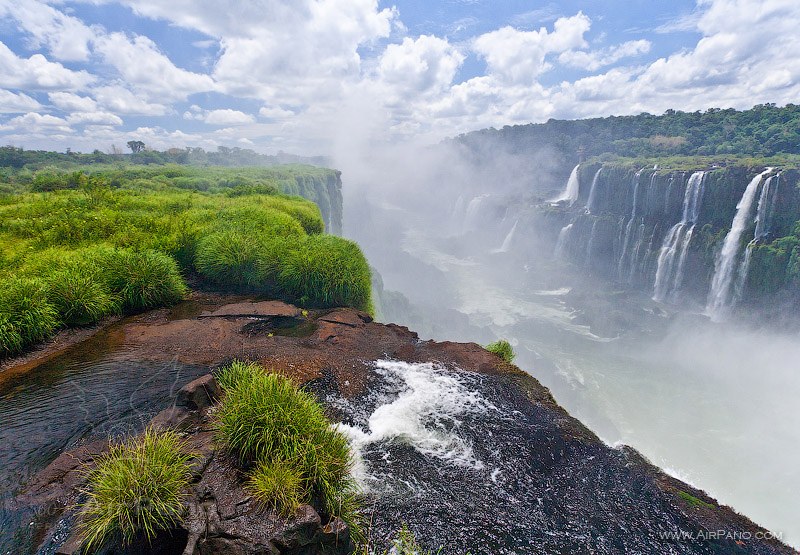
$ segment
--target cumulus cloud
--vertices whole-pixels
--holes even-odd
[[[146,101],[140,96],[135,94],[130,90],[121,85],[108,85],[93,89],[93,93],[99,105],[106,109],[119,114],[123,114],[149,116],[162,116],[167,114],[170,110],[166,105],[159,103]]]
[[[67,15],[45,3],[34,0],[0,0],[0,18],[8,20],[15,20],[18,24],[28,35],[30,46],[35,49],[44,48],[53,58],[63,61],[86,61],[90,55],[89,44],[96,32],[77,18]]]
[[[22,113],[39,110],[41,106],[39,102],[24,93],[15,93],[0,88],[0,113]]]
[[[97,79],[84,70],[76,71],[68,69],[58,62],[50,62],[43,54],[35,54],[28,58],[19,57],[4,43],[0,41],[0,82],[7,88],[30,90],[82,90]]]
[[[558,58],[559,62],[565,65],[575,67],[589,71],[593,71],[611,65],[625,58],[637,56],[648,53],[652,44],[647,40],[641,39],[639,40],[629,41],[616,46],[594,51],[569,50],[561,53]]]
[[[68,122],[64,119],[47,114],[42,114],[35,112],[30,112],[25,114],[11,119],[5,124],[0,126],[0,131],[23,131],[29,133],[40,133],[44,132],[51,133],[59,133],[68,134],[72,132]]]
[[[237,110],[227,109],[216,109],[208,112],[203,119],[204,122],[211,125],[221,125],[226,126],[247,124],[255,121],[254,117]]]
[[[48,93],[48,97],[51,103],[61,110],[72,112],[91,112],[97,110],[97,102],[91,98],[67,92],[60,92],[52,92]]]
[[[71,125],[89,125],[112,126],[119,126],[123,124],[122,119],[118,116],[109,112],[97,111],[92,112],[77,112],[69,115],[65,120]]]

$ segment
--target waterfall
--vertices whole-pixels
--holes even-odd
[[[554,252],[554,257],[557,259],[563,259],[565,255],[570,233],[573,228],[574,223],[570,223],[562,228],[559,233]]]
[[[557,203],[564,201],[569,201],[570,206],[578,199],[579,193],[579,183],[578,174],[580,163],[573,168],[573,169],[570,175],[565,188],[561,195],[549,202]]]
[[[595,218],[592,225],[590,237],[587,247],[585,265],[587,269],[591,267],[592,256],[592,252],[594,247],[595,238],[598,219]]]
[[[741,199],[737,205],[735,215],[729,232],[726,236],[721,250],[716,261],[714,274],[706,308],[706,312],[715,320],[721,319],[725,313],[735,302],[735,291],[731,290],[738,270],[745,270],[739,262],[740,244],[741,237],[746,228],[751,221],[751,210],[759,185],[767,174],[771,172],[774,168],[768,168],[754,177],[747,186]],[[749,263],[749,256],[745,253],[745,262]]]
[[[760,195],[757,208],[756,225],[754,239],[759,240],[769,235],[771,220],[777,198],[777,189],[781,173],[776,175],[769,177],[765,182]]]
[[[599,177],[602,170],[602,167],[598,169],[593,178],[587,203],[586,207],[587,211],[591,213],[595,207],[596,199],[596,191]]]
[[[462,234],[476,228],[475,221],[480,211],[480,207],[486,197],[490,196],[487,194],[483,194],[471,199],[467,207],[462,228]]]
[[[494,250],[493,253],[504,253],[509,252],[518,223],[517,219],[507,234],[500,248]]]
[[[622,245],[622,248],[618,263],[618,277],[620,281],[622,281],[630,240],[632,230],[637,214],[637,208],[640,184],[640,177],[643,169],[641,169],[635,173],[633,185],[633,201],[632,205],[631,216],[625,229],[625,233]],[[656,172],[652,173],[654,179]]]
[[[658,257],[653,299],[662,303],[669,295],[675,296],[683,281],[683,273],[688,250],[696,223],[699,215],[703,192],[706,171],[699,171],[693,173],[688,180],[684,196],[681,221],[673,226],[666,235]]]

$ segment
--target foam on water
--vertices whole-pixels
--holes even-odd
[[[462,422],[460,418],[468,414],[481,415],[497,409],[477,392],[470,389],[465,378],[432,363],[418,363],[414,364],[398,361],[380,360],[375,362],[377,373],[387,380],[396,391],[385,394],[385,402],[377,407],[365,420],[354,425],[340,424],[339,429],[348,436],[358,457],[367,449],[376,445],[393,443],[408,445],[423,455],[441,460],[449,464],[477,470],[484,469],[484,463],[476,458],[471,445],[457,433]],[[366,486],[369,481],[369,473],[362,460],[357,460],[353,474]]]

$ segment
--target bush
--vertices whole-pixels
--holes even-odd
[[[164,306],[169,306],[182,300],[186,295],[188,289],[181,275],[176,261],[171,257],[162,253],[148,250],[140,252],[126,252],[122,251],[117,264],[110,268],[112,283],[118,286],[124,308],[131,310],[144,310]]]
[[[130,544],[134,538],[141,534],[148,541],[152,541],[158,532],[172,528],[182,520],[184,511],[184,490],[188,487],[190,474],[189,455],[184,452],[185,445],[176,433],[170,431],[158,432],[148,429],[139,437],[122,444],[112,446],[108,454],[99,460],[95,469],[89,472],[85,493],[87,498],[82,507],[82,518],[80,526],[86,551],[95,550],[112,538],[119,539],[122,544]]]
[[[7,355],[16,354],[29,345],[50,337],[61,323],[59,319],[57,309],[47,300],[46,289],[44,285],[40,280],[28,278],[11,278],[0,281],[0,354]]]
[[[264,286],[263,261],[265,257],[264,241],[257,235],[231,230],[214,233],[199,242],[195,259],[195,266],[199,273],[216,284],[239,289],[250,289]]]
[[[513,362],[515,355],[513,348],[509,342],[503,339],[502,339],[486,346],[486,350],[495,354],[504,360],[504,361],[509,363]]]
[[[293,300],[303,305],[325,308],[328,307],[349,306],[372,313],[370,269],[364,256],[357,244],[338,237],[326,235],[312,235],[305,238],[287,252],[282,262],[279,277],[280,288]]]
[[[245,469],[254,469],[248,486],[257,498],[284,511],[289,511],[299,503],[308,503],[313,498],[320,498],[326,512],[341,516],[351,527],[351,533],[357,538],[360,534],[357,490],[350,473],[352,457],[346,437],[332,427],[325,415],[322,406],[310,394],[299,389],[286,378],[276,374],[267,374],[256,364],[234,363],[216,374],[225,394],[217,412],[216,430],[218,438]],[[291,486],[283,493],[277,485],[282,478]]]

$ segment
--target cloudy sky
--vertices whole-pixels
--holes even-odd
[[[353,139],[399,141],[411,137],[432,140],[484,127],[567,118],[727,107],[746,108],[761,102],[800,102],[800,2],[796,0],[609,0],[545,2],[514,0],[398,0],[391,2],[368,0],[162,0],[78,1],[0,0],[0,143],[30,148],[104,150],[136,138],[155,148],[237,146],[268,152],[326,153],[333,145]]]

